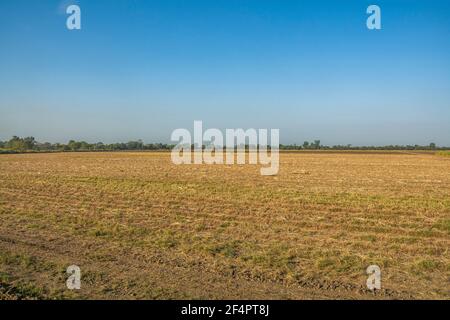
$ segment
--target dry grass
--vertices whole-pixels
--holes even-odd
[[[0,298],[110,298],[114,299],[143,298],[276,298],[304,299],[315,298],[450,298],[450,159],[431,154],[305,153],[286,153],[281,155],[280,174],[274,177],[260,176],[258,166],[172,165],[169,153],[62,153],[0,155]],[[382,291],[374,295],[365,289],[365,268],[375,263],[382,268]],[[66,266],[78,264],[82,271],[82,290],[70,291],[65,288]]]

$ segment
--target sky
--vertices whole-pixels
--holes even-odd
[[[450,1],[428,0],[351,1],[247,0],[78,0],[0,0],[0,140],[8,140],[14,135],[35,137],[38,141],[65,142],[71,139],[107,143],[141,139],[147,142],[170,142],[170,135],[177,128],[193,129],[193,120],[202,120],[204,128],[255,128],[280,129],[280,143],[290,144],[319,139],[325,145],[346,144],[358,145],[425,144],[434,143],[450,146]],[[81,7],[81,30],[68,30],[66,9],[72,3]],[[381,30],[368,30],[366,7],[376,3],[381,9]]]

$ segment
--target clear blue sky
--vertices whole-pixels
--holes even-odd
[[[142,138],[146,142],[169,142],[171,132],[178,127],[192,130],[193,120],[203,120],[205,127],[230,128],[280,128],[281,143],[301,143],[305,140],[320,139],[325,144],[381,145],[388,144],[429,144],[450,145],[450,1],[366,1],[212,0],[208,1],[94,0],[67,1],[33,0],[0,0],[0,140],[9,139],[12,135],[33,136],[39,141],[66,142],[70,139],[111,142]],[[65,8],[72,3],[80,4],[82,12],[82,31],[67,31]],[[382,31],[371,31],[366,28],[366,7],[377,3],[382,9]]]

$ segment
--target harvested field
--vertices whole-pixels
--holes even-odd
[[[173,165],[169,153],[105,152],[101,153],[12,154],[0,156],[0,299],[64,298],[135,299],[245,299],[333,299],[337,298],[378,299],[450,299],[450,158],[428,153],[311,153],[293,152],[281,154],[280,171],[277,176],[260,176],[260,165]],[[382,274],[382,290],[374,294],[366,289],[366,268],[373,263],[381,267]],[[83,287],[78,292],[66,289],[66,267],[74,264],[81,267]]]

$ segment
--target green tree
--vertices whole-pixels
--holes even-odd
[[[36,143],[35,138],[31,136],[32,137],[27,137],[23,139],[23,144],[24,142],[25,147],[27,150],[31,150],[34,149]]]
[[[319,149],[320,147],[320,140],[315,140],[313,146],[314,144],[314,149]]]
[[[27,148],[26,144],[23,139],[17,136],[13,136],[12,139],[9,140],[6,145],[7,148],[12,150],[19,151],[23,151],[27,150]]]
[[[70,140],[67,146],[68,146],[69,149],[73,151],[80,150],[81,146],[81,143],[73,140]]]

